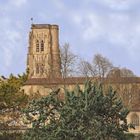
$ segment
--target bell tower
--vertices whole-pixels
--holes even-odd
[[[32,24],[31,28],[31,32],[29,34],[29,44],[27,62],[27,67],[29,70],[29,79],[34,78],[60,78],[61,76],[61,63],[59,45],[59,29],[58,25],[42,24]]]

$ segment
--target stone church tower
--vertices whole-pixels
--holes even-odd
[[[27,67],[29,70],[29,79],[34,78],[60,78],[61,76],[61,62],[60,58],[59,41],[59,29],[58,25],[42,24],[32,24],[31,29],[31,31],[29,35],[29,44],[27,62]]]
[[[59,41],[59,29],[57,25],[43,24],[32,24],[31,29],[31,31],[29,35],[29,46],[27,62],[27,68],[29,68],[29,75],[28,79],[24,84],[22,88],[26,94],[30,95],[31,94],[38,93],[41,95],[45,96],[49,94],[52,90],[53,88],[55,89],[59,88],[62,93],[59,97],[63,99],[64,99],[64,87],[70,90],[71,90],[75,89],[75,85],[80,85],[81,89],[84,89],[84,85],[87,80],[93,81],[93,83],[99,81],[99,84],[100,83],[102,79],[103,86],[104,88],[112,86],[111,87],[116,90],[117,90],[117,95],[124,101],[124,105],[130,109],[130,112],[127,117],[128,124],[130,123],[137,127],[134,128],[136,129],[130,129],[129,132],[132,133],[138,137],[135,139],[140,139],[138,136],[140,136],[140,77],[121,77],[121,72],[117,69],[113,70],[115,71],[110,71],[108,77],[101,79],[98,77],[72,77],[62,78],[61,73],[61,62],[60,58]]]

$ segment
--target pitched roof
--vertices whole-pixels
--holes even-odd
[[[103,82],[113,84],[113,83],[116,84],[128,84],[139,83],[140,85],[140,77],[126,77],[110,78],[103,78],[101,79],[97,77],[88,77],[90,78],[82,77],[70,77],[68,78],[57,78],[53,79],[45,78],[36,78],[28,79],[25,84],[26,85],[49,85],[47,86],[55,85],[59,85],[63,84],[68,85],[83,84],[88,80],[99,81],[100,79],[102,83]],[[139,104],[137,105],[133,105],[130,110],[133,111],[140,111],[140,106]]]
[[[136,83],[140,83],[140,77],[125,77],[111,78],[107,78],[91,77],[87,77],[89,78],[83,77],[69,77],[67,78],[56,78],[52,79],[48,78],[36,78],[28,79],[25,84],[26,85],[56,85],[67,84],[65,85],[74,84],[84,84],[87,80],[98,81],[99,81],[112,84],[114,83],[115,85],[115,83],[122,84]]]

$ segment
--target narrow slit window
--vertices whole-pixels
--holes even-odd
[[[37,39],[36,44],[36,52],[39,52],[39,41]]]
[[[41,44],[41,51],[44,51],[44,43],[42,39]]]

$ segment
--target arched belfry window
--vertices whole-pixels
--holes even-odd
[[[37,39],[36,44],[36,52],[39,52],[39,41]]]
[[[44,51],[44,43],[42,39],[41,44],[41,51]]]
[[[133,114],[131,117],[131,123],[135,126],[139,126],[139,116],[137,114]]]

